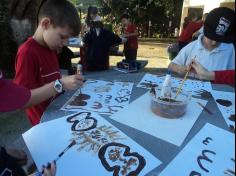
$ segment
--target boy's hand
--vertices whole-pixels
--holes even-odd
[[[44,165],[43,168],[43,172],[42,170],[43,176],[56,176],[56,162],[55,161],[51,163],[47,163],[49,164],[45,167]]]
[[[199,63],[195,60],[193,60],[192,65],[191,63],[192,68],[197,75],[197,78],[204,80],[213,80],[214,78],[214,72],[210,72],[206,69]]]
[[[128,40],[128,39],[122,36],[123,37],[120,37],[122,41],[122,43],[126,43]]]
[[[84,77],[82,75],[76,74],[77,75],[68,76],[64,77],[60,80],[63,86],[63,89],[67,91],[68,90],[73,90],[77,89],[77,88],[82,86],[83,84]]]

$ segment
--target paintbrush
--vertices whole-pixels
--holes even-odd
[[[207,108],[202,104],[199,102],[197,102],[199,106],[201,106],[208,114],[213,115],[213,113]]]
[[[192,67],[192,61],[191,64],[188,69],[186,74],[185,75],[184,79],[183,79],[179,88],[176,94],[175,98],[176,100],[183,87],[185,81],[186,81]],[[196,56],[195,56],[193,60],[197,59],[196,58]]]
[[[59,154],[56,160],[54,160],[55,164],[66,152],[67,151],[75,145],[76,145],[76,141],[74,139],[68,146],[68,147]],[[41,173],[43,176],[44,172],[44,168],[49,169],[51,168],[51,163],[48,163],[46,167],[44,166],[43,165],[43,169]]]
[[[83,73],[82,74],[83,68],[81,64],[77,64],[77,73],[78,75],[82,75]],[[79,95],[81,95],[82,94],[81,87],[79,89]]]
[[[184,83],[187,79],[188,76],[191,69],[191,66],[190,66],[186,74],[185,75],[184,79],[183,79],[179,88],[177,91],[175,98],[176,100],[183,87]]]
[[[74,139],[68,146],[67,148],[60,153],[55,161],[57,162],[66,152],[67,151],[75,145],[76,145],[76,141]]]

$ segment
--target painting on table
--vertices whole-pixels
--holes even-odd
[[[136,175],[143,176],[150,172],[161,164],[161,162],[146,150],[96,113],[86,112],[82,112],[63,117],[59,119],[45,123],[40,124],[34,127],[23,135],[24,140],[39,170],[41,169],[42,165],[50,161],[57,160],[57,176],[74,175],[99,175],[108,176],[112,175],[117,176],[125,176]],[[70,144],[68,148],[62,152],[60,151]]]
[[[231,176],[235,175],[235,138],[233,134],[229,132],[214,126],[210,124],[206,124],[205,126],[190,142],[177,156],[167,167],[160,175],[161,176],[179,175],[192,176]],[[175,167],[178,166],[178,169]]]
[[[212,93],[215,100],[225,120],[229,127],[235,131],[235,92],[229,92],[213,91]]]
[[[77,112],[82,110],[83,111],[96,112],[100,114],[107,115],[111,115],[117,112],[122,109],[127,105],[129,104],[133,86],[133,83],[123,82],[110,82],[98,80],[89,80],[85,83],[84,87],[77,91],[72,97],[61,109],[61,110],[68,111],[72,111]]]
[[[171,143],[178,146],[181,146],[187,136],[195,123],[199,117],[203,110],[198,104],[199,101],[204,106],[206,106],[207,101],[193,98],[192,99],[187,107],[187,110],[183,117],[176,119],[170,119],[161,117],[155,114],[151,109],[151,96],[147,93],[135,101],[130,104],[122,110],[114,115],[109,117],[110,118],[118,122],[154,136],[163,140]]]
[[[197,98],[208,99],[212,98],[211,91],[212,91],[212,87],[210,82],[205,82],[197,80],[193,80],[187,79],[189,80],[186,80],[183,86],[183,89],[187,91],[191,91],[193,95],[197,97]],[[162,86],[165,79],[165,76],[154,75],[150,74],[146,74],[142,79],[138,85],[137,87],[141,88],[150,89],[153,87],[160,87]],[[172,77],[171,81],[172,83],[172,87],[179,87],[183,79]]]

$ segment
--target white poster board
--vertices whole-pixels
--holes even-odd
[[[192,91],[192,94],[196,96],[202,97],[202,98],[206,97],[207,99],[210,95],[211,97],[210,92],[212,91],[212,87],[210,82],[206,82],[195,80],[193,80],[187,79],[184,84],[183,87],[184,90],[188,91]],[[149,74],[146,74],[142,79],[138,85],[137,87],[142,88],[149,89],[153,86],[156,87],[156,86],[160,87],[162,86],[165,79],[165,76],[161,76]],[[183,79],[172,77],[171,82],[172,80],[172,87],[179,87]]]
[[[107,115],[111,115],[117,112],[122,109],[127,105],[129,104],[133,86],[133,83],[125,82],[112,82],[97,80],[87,80],[82,89],[77,91],[72,97],[61,109],[62,110],[67,111],[71,111],[75,112],[84,111],[95,112],[101,114]],[[81,90],[81,95],[80,93]]]
[[[178,146],[182,144],[192,128],[198,118],[203,110],[197,103],[198,102],[205,106],[207,102],[203,100],[193,98],[188,106],[186,113],[182,118],[176,119],[168,119],[160,117],[153,113],[151,109],[151,98],[148,92],[119,112],[110,117],[112,119],[146,133]]]
[[[123,175],[129,175],[131,174],[143,176],[151,171],[160,165],[160,161],[130,138],[109,123],[96,113],[82,112],[81,113],[75,114],[45,123],[40,124],[23,134],[24,140],[35,162],[38,169],[40,170],[42,166],[51,161],[55,160],[59,155],[72,141],[76,141],[76,145],[72,147],[61,156],[57,162],[57,176],[73,176],[78,175],[89,176],[102,175],[100,176]]]
[[[231,133],[209,124],[207,124],[192,140],[178,155],[160,175],[161,176],[170,176],[174,175],[179,176],[232,176],[231,172],[235,172],[235,136]]]
[[[225,120],[229,127],[232,126],[235,128],[235,91],[234,93],[228,92],[213,91],[212,94]]]

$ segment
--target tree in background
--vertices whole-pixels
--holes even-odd
[[[180,26],[180,22],[182,10],[183,0],[139,0],[97,0],[101,8],[101,13],[108,18],[106,19],[113,24],[115,23],[119,23],[119,18],[123,13],[127,13],[131,16],[134,23],[139,24],[138,26],[142,35],[143,36],[147,36],[149,27],[150,20],[152,25],[151,30],[152,35],[160,34],[161,36],[166,37],[171,33],[175,30],[173,29]]]
[[[0,0],[0,69],[4,72],[5,76],[10,77],[14,77],[14,70],[15,58],[19,45],[25,41],[30,35],[32,35],[37,25],[37,16],[38,10],[43,0]]]

